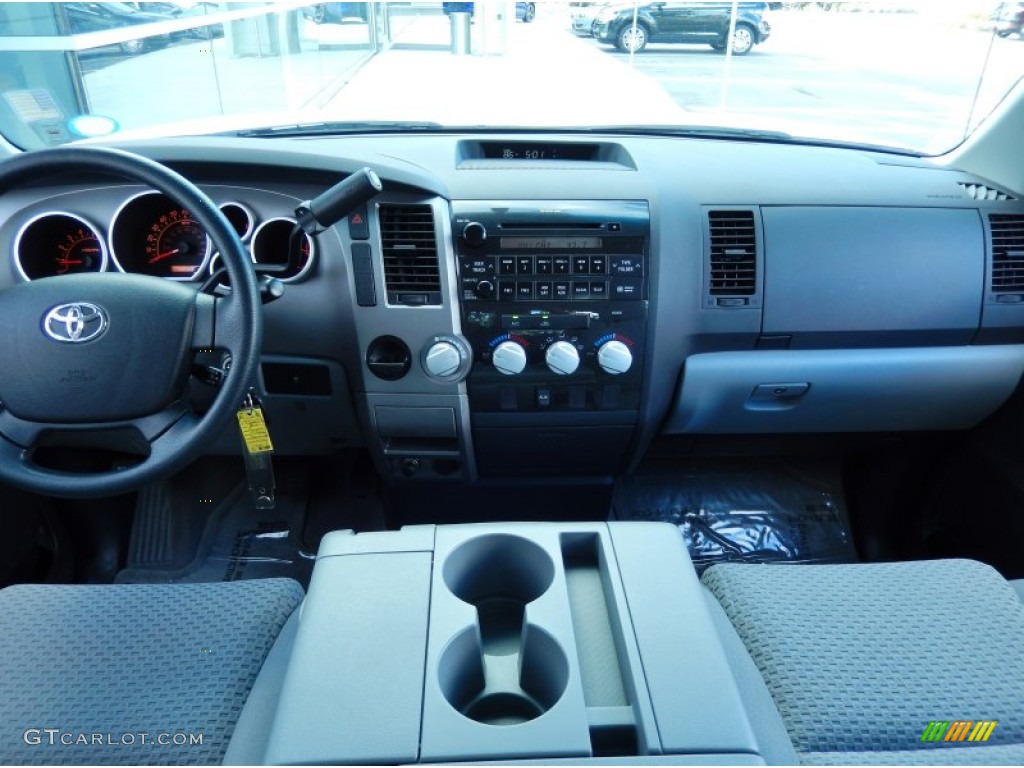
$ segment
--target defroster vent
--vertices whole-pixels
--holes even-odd
[[[708,212],[709,220],[709,294],[715,297],[741,297],[752,296],[756,293],[757,281],[756,232],[754,212],[747,210],[713,210]]]
[[[989,214],[991,235],[992,257],[992,270],[991,289],[993,293],[1006,293],[1017,292],[1024,293],[1024,215],[1006,214]]]
[[[433,209],[429,204],[382,204],[379,209],[385,284],[389,304],[417,306],[442,304],[440,276]]]

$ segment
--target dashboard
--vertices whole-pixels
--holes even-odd
[[[365,445],[384,476],[404,481],[453,481],[495,477],[610,476],[635,467],[656,435],[775,435],[969,429],[995,411],[1013,393],[1024,371],[1024,206],[1009,189],[919,159],[851,149],[688,138],[559,134],[437,134],[296,138],[190,138],[118,143],[184,173],[221,209],[258,265],[277,265],[285,294],[267,305],[260,386],[279,453],[305,456]],[[45,178],[0,197],[0,240],[10,251],[0,265],[0,286],[83,271],[136,272],[209,289],[220,258],[190,213],[158,193],[113,179]],[[288,251],[298,205],[366,166],[380,175],[385,190],[334,226]],[[227,434],[209,452],[234,452],[235,437]]]

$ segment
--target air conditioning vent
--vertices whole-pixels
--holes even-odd
[[[753,296],[756,291],[757,266],[755,217],[752,211],[724,210],[711,210],[709,215],[710,250],[709,255],[709,294],[715,297],[734,297]]]
[[[992,273],[991,290],[995,293],[1024,292],[1024,215],[1002,214],[989,214],[991,235],[992,257]]]
[[[992,188],[982,184],[976,184],[961,182],[957,183],[973,200],[1002,201],[1008,201],[1015,200],[1014,197],[1000,190]]]
[[[416,306],[441,304],[441,287],[433,209],[427,204],[392,205],[384,203],[379,209],[385,284],[389,304]]]

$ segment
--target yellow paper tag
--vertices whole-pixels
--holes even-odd
[[[245,408],[236,412],[243,440],[248,452],[253,454],[273,452],[273,447],[261,408],[255,406],[251,409]]]

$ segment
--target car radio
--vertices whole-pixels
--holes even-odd
[[[635,410],[639,404],[647,320],[649,213],[646,201],[493,202],[467,201],[453,203],[453,219],[459,275],[463,332],[473,349],[473,365],[468,384],[472,412],[589,412]]]

